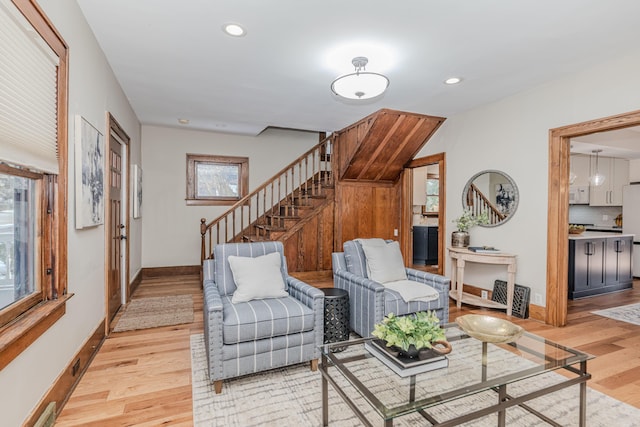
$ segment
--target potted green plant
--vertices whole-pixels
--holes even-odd
[[[410,357],[417,357],[420,350],[427,348],[432,349],[437,353],[442,354],[448,354],[451,350],[451,345],[446,341],[446,337],[444,331],[440,326],[438,316],[432,311],[420,312],[405,316],[395,316],[392,312],[388,315],[379,323],[375,325],[372,335],[380,339],[385,342],[387,347],[396,348],[400,353]]]
[[[489,221],[487,211],[483,212],[479,215],[474,215],[470,209],[466,209],[461,216],[452,221],[456,224],[457,230],[452,233],[452,247],[465,247],[469,246],[469,229],[478,224],[488,224]]]

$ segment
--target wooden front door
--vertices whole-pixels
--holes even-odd
[[[109,150],[109,170],[108,174],[109,196],[108,214],[109,222],[108,246],[107,275],[107,294],[108,316],[109,321],[114,317],[121,305],[122,301],[122,239],[126,238],[125,222],[122,217],[122,196],[123,192],[122,183],[122,146],[117,139],[112,137]]]

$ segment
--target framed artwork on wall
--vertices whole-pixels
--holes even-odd
[[[103,224],[104,220],[104,173],[105,151],[104,136],[82,116],[78,115],[75,118],[75,152],[76,210],[75,214],[76,230]]]
[[[142,169],[137,164],[133,164],[133,174],[132,172],[133,181],[133,218],[141,218],[142,196]]]

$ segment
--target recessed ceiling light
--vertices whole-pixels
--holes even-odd
[[[237,24],[232,23],[228,23],[223,25],[223,31],[230,36],[239,37],[246,35],[246,32],[244,28]]]
[[[461,78],[457,77],[452,77],[447,79],[443,82],[446,84],[451,85],[460,83],[462,80]]]
[[[189,119],[181,118],[179,118],[178,121],[180,124],[185,125],[189,124],[190,123]]]

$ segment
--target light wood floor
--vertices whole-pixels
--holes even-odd
[[[183,294],[194,295],[194,322],[190,324],[112,334],[107,338],[57,420],[56,426],[156,426],[161,425],[192,426],[192,412],[189,335],[203,332],[202,319],[202,294],[198,276],[177,276],[144,280],[136,292],[133,298]],[[554,328],[535,321],[510,318],[529,331],[569,346],[598,356],[587,364],[593,377],[588,386],[640,408],[640,327],[590,314],[591,310],[640,302],[640,283],[636,281],[634,289],[611,295],[570,302],[569,325],[563,328]],[[298,275],[320,287],[330,286],[332,281],[322,274]],[[459,311],[453,304],[450,315],[452,321],[460,315],[472,312],[486,312],[501,317],[499,312],[473,309],[465,306]]]

